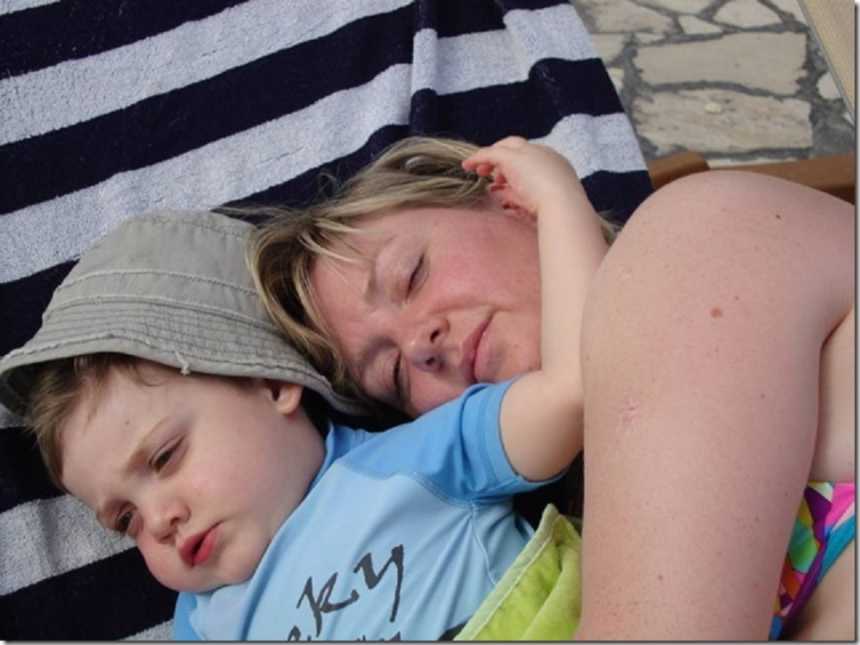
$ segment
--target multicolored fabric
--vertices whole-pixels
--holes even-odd
[[[806,487],[784,564],[770,632],[770,639],[778,639],[785,625],[801,610],[823,577],[848,544],[854,539],[856,530],[855,503],[855,482],[810,482]]]

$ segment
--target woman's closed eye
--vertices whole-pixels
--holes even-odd
[[[402,353],[398,351],[393,356],[393,360],[389,369],[390,374],[386,388],[390,396],[394,398],[394,405],[400,407],[405,400],[406,387],[404,382],[405,376]],[[424,253],[419,253],[407,280],[405,281],[404,298],[408,298],[422,283],[427,277],[427,266]]]
[[[419,286],[426,275],[426,269],[425,256],[422,252],[417,259],[407,282],[405,292],[407,296],[411,295],[414,290]]]

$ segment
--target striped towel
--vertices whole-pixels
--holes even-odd
[[[573,162],[595,206],[624,219],[651,190],[642,156],[609,78],[571,4],[563,0],[207,0],[156,2],[141,0],[0,0],[0,355],[24,343],[36,330],[49,297],[83,250],[124,219],[159,208],[202,208],[248,199],[302,205],[317,195],[321,170],[346,178],[391,142],[410,134],[461,136],[485,145],[509,133],[552,144]],[[105,534],[79,503],[50,486],[31,441],[19,431],[20,421],[0,409],[0,639],[168,638],[175,594],[153,582],[131,542]]]

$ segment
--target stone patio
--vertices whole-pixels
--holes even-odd
[[[826,62],[796,0],[572,0],[592,35],[596,49],[605,63],[632,120],[647,160],[683,149],[701,152],[712,165],[797,159],[855,151],[854,115],[849,113],[828,70]],[[845,0],[811,0],[850,2]]]

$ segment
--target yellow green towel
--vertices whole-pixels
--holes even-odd
[[[560,514],[552,504],[545,509],[536,532],[499,582],[454,640],[569,640],[577,628],[581,611],[581,594],[580,567],[581,537],[568,518]]]

